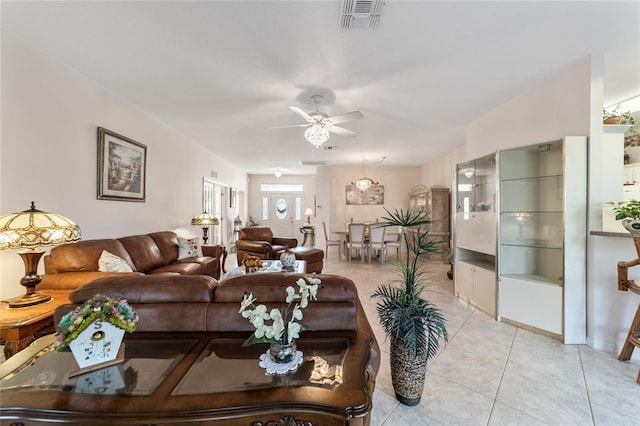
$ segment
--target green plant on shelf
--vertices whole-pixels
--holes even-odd
[[[615,219],[618,220],[622,220],[626,218],[635,219],[640,219],[640,201],[636,200],[629,200],[631,201],[613,202],[608,202],[609,205],[613,206],[613,210],[616,214]]]

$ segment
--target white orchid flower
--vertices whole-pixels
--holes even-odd
[[[300,306],[302,308],[306,308],[308,304],[308,294],[307,292],[303,292],[301,297]]]
[[[243,312],[247,307],[251,306],[256,299],[251,292],[250,294],[245,294],[243,297],[243,301],[241,302],[241,306],[239,312],[239,313],[243,313]]]
[[[299,305],[296,305],[292,313],[292,320],[294,319],[298,321],[299,321],[303,318],[303,314],[301,309],[300,309]]]
[[[286,289],[287,297],[286,296],[286,301],[287,303],[291,303],[295,298],[295,290],[292,286],[288,286]]]
[[[265,328],[261,327],[256,327],[256,329],[254,333],[255,337],[259,339],[263,337],[264,337],[265,333]]]
[[[287,339],[289,344],[295,339],[300,337],[299,334],[301,328],[299,324],[295,322],[291,321],[288,325],[288,331],[287,336],[288,334],[288,339]]]

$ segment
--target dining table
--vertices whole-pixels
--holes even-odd
[[[335,231],[331,231],[331,233],[337,235],[341,242],[343,248],[344,256],[347,257],[347,243],[349,239],[349,230],[345,228],[345,229]],[[398,237],[399,233],[397,227],[389,226],[385,232],[385,241],[395,241]],[[377,222],[365,222],[365,242],[367,242],[369,238],[369,225],[379,223]]]

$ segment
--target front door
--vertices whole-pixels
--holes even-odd
[[[270,227],[274,236],[281,237],[288,237],[297,238],[295,234],[296,222],[300,222],[300,214],[299,209],[302,207],[296,203],[297,199],[292,194],[282,193],[273,193],[269,195],[270,221]]]

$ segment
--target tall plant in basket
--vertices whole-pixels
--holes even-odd
[[[448,341],[445,319],[438,308],[428,300],[424,298],[426,266],[423,259],[426,255],[439,252],[439,241],[427,241],[428,231],[423,228],[431,223],[425,213],[417,213],[405,212],[401,209],[390,212],[385,209],[389,217],[383,217],[383,226],[399,226],[402,231],[402,240],[406,253],[406,259],[398,262],[401,278],[380,285],[371,297],[378,300],[377,309],[381,325],[390,340],[390,356],[392,381],[396,397],[403,404],[413,406],[419,403],[424,387],[427,362],[437,354],[441,340]]]

